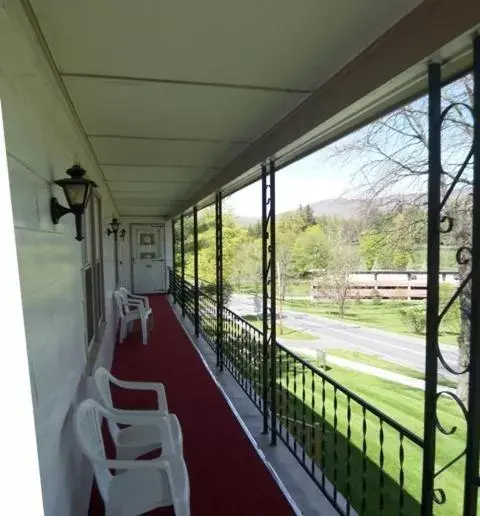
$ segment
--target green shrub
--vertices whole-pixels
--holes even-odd
[[[379,292],[378,289],[375,288],[372,295],[372,303],[375,305],[380,305],[382,302],[382,297],[381,297]]]
[[[410,307],[405,307],[400,309],[400,315],[402,320],[407,327],[410,331],[416,334],[421,335],[425,334],[426,330],[426,309],[424,305],[417,305]]]
[[[223,285],[223,302],[224,306],[229,304],[231,297],[233,293],[233,288],[230,283],[224,282]],[[207,283],[201,287],[201,291],[208,295],[212,297],[216,297],[216,284],[211,283]]]
[[[439,330],[442,333],[458,334],[460,330],[460,302],[458,297],[446,313],[441,322]],[[440,285],[439,294],[440,313],[454,295],[457,286],[450,284],[444,283]]]

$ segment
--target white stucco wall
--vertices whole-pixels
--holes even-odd
[[[51,181],[65,176],[64,171],[78,160],[99,186],[105,223],[115,211],[100,173],[96,168],[44,56],[35,41],[34,33],[18,2],[0,2],[0,97],[3,108],[6,142],[26,333],[45,514],[49,516],[64,516],[86,514],[92,477],[90,467],[78,451],[72,432],[72,414],[76,403],[87,395],[84,301],[81,270],[82,264],[81,244],[76,242],[72,215],[66,215],[56,227],[50,220],[49,200],[52,192]],[[110,365],[113,349],[111,290],[113,286],[113,240],[104,237],[104,255],[107,325],[97,359],[99,363]],[[54,193],[64,205],[64,195],[56,186]],[[15,342],[5,342],[7,350]],[[23,443],[8,443],[20,447]],[[5,366],[9,367],[7,352]]]

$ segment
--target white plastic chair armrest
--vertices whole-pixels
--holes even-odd
[[[132,294],[129,293],[127,297],[130,298],[132,298],[134,300],[140,300],[143,302],[144,302],[146,308],[150,308],[149,303],[148,297]]]
[[[149,409],[141,410],[131,409],[109,408],[110,412],[117,417],[123,419],[124,416],[130,416],[135,417],[135,425],[146,426],[155,425],[159,418],[162,420],[160,425],[164,423],[163,419],[169,415],[168,409]]]
[[[164,389],[163,384],[156,382],[127,381],[123,380],[117,378],[110,374],[109,381],[117,386],[125,389],[134,390],[149,390],[154,391],[158,394],[163,394]]]
[[[144,414],[138,414],[137,411],[117,409],[107,409],[103,407],[102,411],[105,418],[111,421],[125,425],[145,426],[149,426],[153,425],[161,427],[164,426],[169,426],[168,413],[163,413],[157,412],[149,417]]]
[[[132,300],[128,299],[126,304],[129,306],[141,307],[141,308],[145,309],[145,306],[142,301],[136,300]]]
[[[143,318],[147,315],[147,311],[145,308],[144,304],[140,301],[134,301],[130,302],[130,300],[127,304],[129,308],[133,308],[135,310],[133,311],[138,311]]]
[[[154,459],[148,460],[113,460],[109,459],[105,460],[102,460],[103,465],[110,469],[121,470],[144,469],[148,468],[151,469],[158,469],[163,470],[169,473],[171,472],[170,463],[167,456],[163,456],[163,458]]]

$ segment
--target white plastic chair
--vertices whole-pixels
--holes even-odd
[[[108,421],[110,432],[117,450],[117,457],[122,459],[138,457],[163,446],[163,435],[159,432],[154,417],[168,417],[172,435],[180,450],[183,450],[183,437],[179,421],[175,414],[168,414],[168,409],[164,386],[160,383],[123,381],[116,378],[106,368],[100,367],[95,370],[94,380],[103,405],[112,412],[120,416],[125,415],[133,417],[137,416],[139,424],[124,428],[120,428],[114,421]],[[155,391],[157,396],[157,409],[147,410],[127,410],[115,408],[112,400],[110,384],[129,390],[146,390]]]
[[[131,293],[126,287],[121,287],[118,289],[123,296],[127,302],[142,302],[146,311],[150,310],[150,314],[148,318],[148,327],[150,331],[153,329],[153,314],[150,308],[149,300],[147,296],[136,295]]]
[[[190,516],[190,490],[187,468],[181,451],[177,448],[170,432],[167,418],[156,417],[157,424],[164,436],[162,454],[159,458],[148,460],[107,459],[101,429],[102,419],[112,420],[117,424],[126,424],[133,425],[138,423],[138,416],[118,415],[109,411],[91,399],[82,402],[76,409],[74,431],[80,448],[92,463],[98,488],[105,504],[105,516],[136,516],[159,507],[173,505],[176,516]],[[112,476],[111,469],[116,470],[116,474]]]
[[[128,329],[135,320],[141,320],[142,336],[142,341],[145,346],[147,343],[148,335],[147,326],[148,326],[147,322],[152,313],[151,307],[147,309],[142,301],[130,299],[118,290],[112,293],[116,303],[120,318],[120,342],[124,341],[127,335]]]
[[[143,296],[132,294],[128,289],[124,287],[120,287],[118,290],[125,296],[129,299],[136,301],[141,301],[144,305],[145,309],[149,309],[150,308],[149,301],[147,296]]]

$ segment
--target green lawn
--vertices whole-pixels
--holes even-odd
[[[400,313],[401,309],[413,306],[420,302],[410,301],[393,301],[385,300],[379,303],[366,300],[360,301],[348,301],[346,304],[344,319],[347,322],[352,322],[392,332],[410,336],[419,337],[405,325]],[[324,301],[294,300],[289,300],[285,302],[285,309],[293,310],[322,316],[335,319],[340,319],[338,307],[330,302]],[[440,337],[441,342],[455,344],[457,336],[453,333],[446,333]]]
[[[297,280],[288,283],[286,289],[286,297],[295,296],[303,297],[306,296],[310,296],[311,292],[311,284],[310,280]],[[234,289],[236,293],[241,293],[254,295],[256,293],[260,295],[262,290],[261,284],[257,284],[257,285],[245,283],[241,285],[235,285]]]
[[[332,386],[327,379],[324,383],[320,376],[315,376],[313,388],[311,373],[297,370],[295,375],[290,366],[290,374],[284,374],[279,382],[282,388],[279,403],[281,419],[298,420],[305,418],[309,426],[289,424],[289,429],[300,443],[306,443],[307,455],[314,456],[328,478],[336,483],[340,492],[348,496],[354,507],[360,514],[379,515],[382,496],[385,514],[397,514],[414,515],[420,514],[420,506],[422,450],[406,438],[402,440],[399,433],[386,423],[380,424],[378,417],[367,411],[363,414],[362,407]],[[327,374],[388,415],[393,419],[419,436],[423,436],[423,391],[396,384],[378,378],[336,367],[332,367]],[[465,423],[454,403],[441,397],[438,408],[439,417],[445,428],[459,427],[450,437],[437,434],[437,467],[441,467],[458,454],[464,445]],[[438,477],[436,485],[445,489],[447,500],[444,505],[436,507],[435,514],[442,515],[459,514],[463,489],[463,459]],[[363,425],[366,425],[365,439],[366,455],[362,453],[364,445]],[[404,474],[404,487],[400,489],[401,469]],[[316,432],[320,432],[320,438],[312,435]],[[383,431],[383,446],[379,437]],[[383,455],[383,468],[379,467]]]
[[[280,326],[277,322],[276,328],[277,338],[289,340],[317,340],[319,339],[310,333],[297,330],[288,327],[284,325]],[[263,322],[259,320],[254,316],[247,315],[244,318],[249,321],[252,325],[261,330],[263,330]]]
[[[425,380],[425,374],[421,371],[388,361],[377,355],[371,355],[355,351],[336,349],[329,349],[327,352],[327,363],[328,361],[328,356],[336,356],[382,369],[407,376],[413,378]],[[441,377],[439,380],[440,384],[449,387],[456,387],[456,383],[448,379]]]

